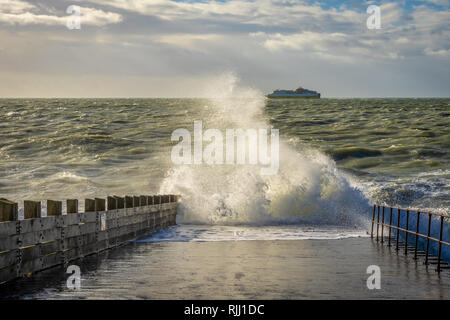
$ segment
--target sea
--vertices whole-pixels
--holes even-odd
[[[138,240],[134,245],[160,245],[164,243],[221,242],[340,239],[368,237],[372,204],[418,209],[446,214],[450,212],[450,98],[338,98],[291,100],[270,100],[257,89],[240,85],[233,79],[227,82],[211,85],[208,98],[100,99],[0,99],[0,197],[19,202],[20,208],[24,200],[41,200],[45,212],[45,199],[61,200],[78,197],[82,211],[85,198],[130,195],[177,194],[181,197],[176,227]],[[173,132],[180,128],[194,134],[194,121],[202,121],[203,130],[216,129],[224,133],[228,129],[279,129],[279,169],[275,175],[262,175],[258,164],[175,164],[172,158],[173,147],[179,142],[172,139]]]

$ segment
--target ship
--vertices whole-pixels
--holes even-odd
[[[292,99],[311,98],[320,98],[321,94],[315,91],[306,89],[300,87],[295,90],[281,90],[279,89],[275,90],[270,94],[266,95],[267,98],[274,99],[283,99],[288,98]]]

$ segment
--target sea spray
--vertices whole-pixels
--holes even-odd
[[[299,150],[294,150],[286,141],[280,139],[280,167],[277,175],[261,175],[259,165],[226,165],[173,165],[161,185],[160,193],[176,193],[181,195],[183,200],[180,205],[180,221],[184,223],[233,224],[263,224],[286,223],[325,224],[353,226],[363,226],[367,221],[367,213],[370,212],[369,202],[362,192],[350,184],[346,178],[336,167],[335,162],[322,153],[306,146]],[[228,128],[271,128],[264,116],[265,99],[262,93],[254,89],[240,86],[237,77],[231,74],[227,74],[218,78],[217,82],[210,83],[209,104],[204,108],[203,119],[204,126],[224,130]]]

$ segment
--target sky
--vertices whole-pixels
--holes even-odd
[[[300,86],[321,92],[323,97],[450,97],[450,0],[375,1],[231,0],[212,1],[136,0],[0,0],[0,97],[196,97],[204,95],[204,88],[224,74],[233,73],[246,85],[257,89],[266,94],[275,89],[294,89]],[[371,14],[366,10],[372,4],[380,7],[381,29],[369,29],[366,22]],[[76,29],[76,17],[74,11],[66,10],[71,6],[79,7],[80,29]]]

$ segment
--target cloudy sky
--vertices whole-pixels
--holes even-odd
[[[265,93],[277,88],[294,88],[301,86],[319,91],[326,97],[450,97],[450,13],[449,0],[374,1],[240,0],[197,1],[191,0],[0,0],[0,97],[185,97],[200,96],[204,86],[223,73],[233,72],[247,85],[257,88]],[[381,30],[367,29],[368,8],[372,3],[381,7]],[[81,8],[80,29],[70,29],[66,26],[76,21],[66,11],[71,4]]]

